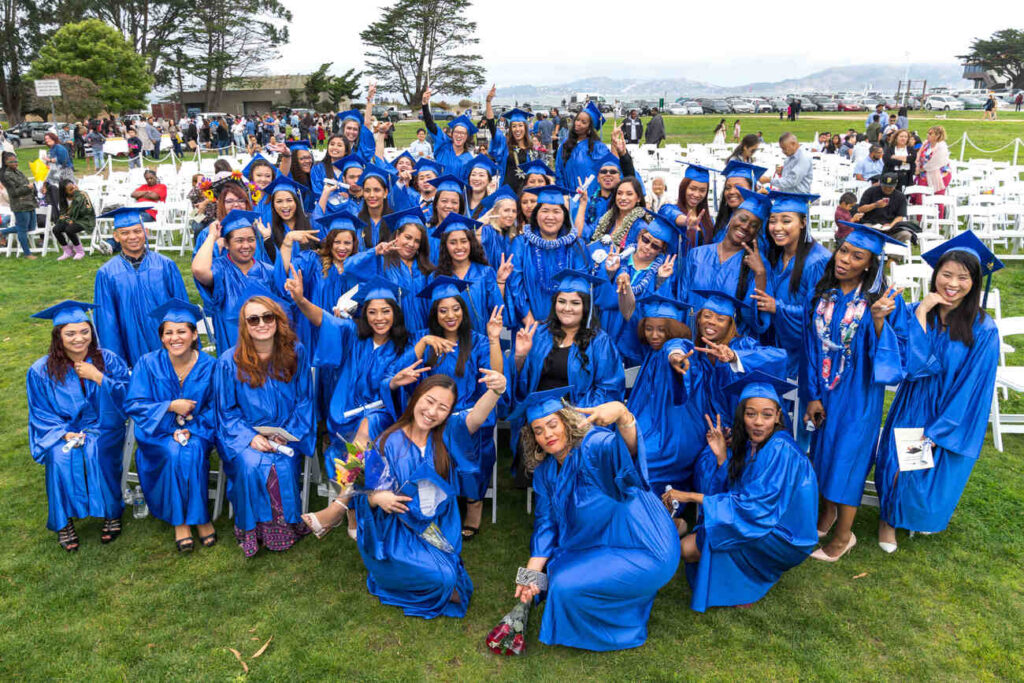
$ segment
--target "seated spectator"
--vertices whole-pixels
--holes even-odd
[[[870,151],[871,145],[867,140],[867,136],[864,134],[856,134],[856,140],[850,153],[850,159],[855,164],[859,162],[863,158],[867,157]]]
[[[139,202],[165,202],[167,195],[167,188],[165,184],[158,182],[158,177],[156,171],[152,169],[147,169],[144,173],[145,183],[132,192],[130,196]],[[156,216],[156,209],[148,209],[146,212],[155,220]]]
[[[884,172],[883,150],[881,146],[875,144],[870,146],[868,156],[856,163],[854,167],[854,177],[860,181],[869,181],[876,184],[878,177]]]
[[[838,243],[845,239],[852,230],[850,227],[840,224],[840,221],[848,222],[859,222],[863,215],[862,213],[853,213],[857,203],[857,198],[855,194],[851,192],[847,192],[840,196],[839,204],[835,212],[834,219],[836,223],[835,240]]]
[[[897,224],[906,221],[908,204],[905,195],[897,189],[898,178],[895,173],[889,172],[881,175],[879,183],[869,188],[863,193],[856,211],[863,214],[859,223],[873,226],[892,237],[906,243],[914,237],[912,231],[902,228],[896,229]]]
[[[426,130],[423,128],[419,128],[416,133],[416,139],[410,144],[408,149],[409,153],[417,159],[424,158],[432,158],[433,149],[430,143],[426,141]]]

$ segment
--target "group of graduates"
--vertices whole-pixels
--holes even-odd
[[[72,518],[101,517],[103,543],[121,533],[121,470],[126,418],[135,426],[137,472],[151,513],[173,526],[179,551],[193,550],[192,525],[204,547],[218,541],[207,510],[209,451],[215,447],[227,474],[235,537],[245,554],[286,549],[311,531],[319,538],[346,521],[368,570],[367,589],[382,602],[424,618],[465,615],[474,588],[459,551],[480,529],[481,505],[496,461],[496,422],[509,421],[516,483],[533,486],[535,523],[527,569],[547,572],[547,586],[517,584],[519,600],[546,600],[540,641],[596,650],[628,649],[645,643],[652,600],[685,560],[694,610],[754,603],[806,556],[833,563],[857,543],[851,527],[872,466],[881,506],[879,545],[895,551],[897,529],[934,533],[946,528],[982,447],[999,351],[996,327],[982,309],[983,280],[1002,264],[969,232],[923,255],[934,268],[929,294],[911,306],[884,279],[886,235],[858,224],[832,254],[809,236],[806,213],[815,196],[758,191],[764,168],[733,161],[721,171],[688,165],[676,203],[651,214],[619,132],[608,147],[599,139],[604,118],[592,103],[576,116],[553,170],[535,159],[527,130],[530,114],[514,108],[497,127],[488,101],[486,121],[494,132],[488,155],[473,154],[474,123],[460,116],[441,129],[429,115],[429,90],[422,104],[436,159],[377,158],[361,112],[346,112],[319,163],[304,141],[277,148],[276,164],[258,154],[244,170],[244,183],[229,176],[216,185],[217,218],[198,236],[191,269],[203,308],[188,303],[183,279],[174,262],[146,248],[146,211],[130,206],[110,213],[122,251],[98,270],[93,304],[66,300],[35,316],[53,320],[50,350],[27,373],[31,454],[45,469],[50,528],[68,552],[80,546]],[[303,459],[321,454],[330,479],[350,444],[365,444],[365,482],[344,490],[323,510],[303,516],[299,490]],[[899,428],[921,428],[935,467],[901,472],[894,433]],[[211,319],[218,359],[201,351],[198,329],[205,316]],[[707,195],[713,171],[726,176],[721,202],[712,212]],[[899,386],[880,435],[885,387]]]

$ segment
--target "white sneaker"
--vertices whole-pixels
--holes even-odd
[[[894,553],[898,547],[897,543],[892,543],[879,541],[878,544],[879,546],[885,553],[890,554]]]

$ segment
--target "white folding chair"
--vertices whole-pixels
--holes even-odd
[[[1024,366],[1009,366],[1001,364],[997,369],[996,378],[996,389],[993,393],[990,419],[993,429],[993,440],[996,450],[1003,451],[1003,434],[1024,434],[1024,414],[1002,414],[999,402],[999,389],[1016,391],[1024,393]],[[998,325],[1001,344],[1006,337],[1024,335],[1024,316],[1002,318]]]

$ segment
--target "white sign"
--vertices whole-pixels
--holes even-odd
[[[49,79],[45,80],[34,80],[36,97],[61,97],[61,92],[59,80],[55,79]]]

